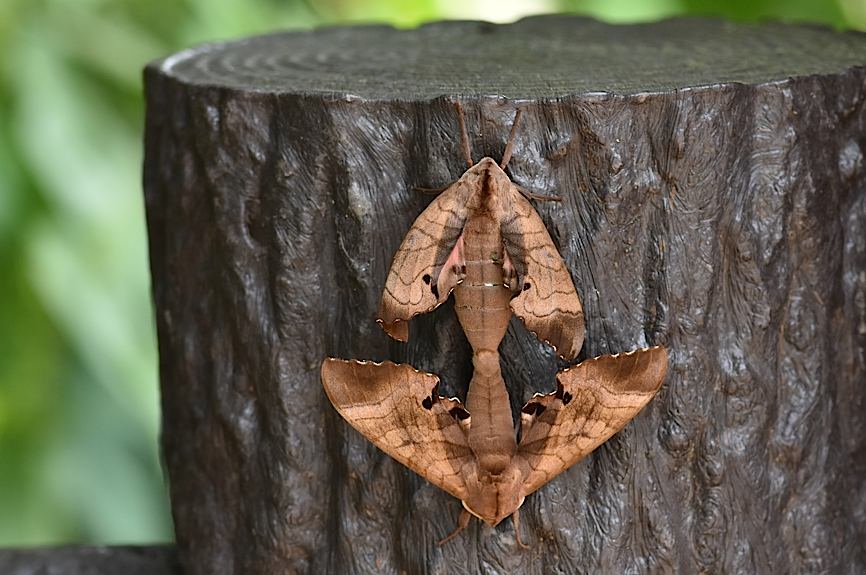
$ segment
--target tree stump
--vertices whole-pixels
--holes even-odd
[[[161,369],[164,450],[181,561],[189,573],[643,573],[752,573],[863,572],[866,568],[866,178],[862,163],[866,134],[866,37],[816,28],[689,19],[616,27],[579,17],[530,18],[511,25],[451,21],[405,31],[375,25],[283,33],[191,49],[150,65],[146,71],[147,100],[145,186]],[[447,185],[463,172],[454,99],[464,103],[474,157],[500,158],[517,106],[524,110],[509,171],[514,181],[535,192],[559,194],[565,201],[535,204],[570,269],[586,310],[586,340],[582,358],[663,343],[671,354],[668,378],[651,405],[610,441],[528,499],[522,508],[525,550],[517,548],[510,520],[492,529],[473,521],[469,529],[441,549],[435,543],[454,527],[461,504],[384,455],[341,420],[323,394],[318,371],[325,356],[405,362],[440,375],[444,394],[464,397],[471,369],[469,349],[449,304],[414,320],[408,345],[391,341],[373,320],[392,256],[413,220],[430,200],[411,188]],[[515,320],[500,350],[514,411],[535,392],[550,392],[560,362]]]

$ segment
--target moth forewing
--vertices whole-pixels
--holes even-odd
[[[468,444],[465,430],[460,421],[465,411],[458,400],[439,397],[437,390],[439,379],[435,375],[418,371],[410,365],[387,362],[379,363],[327,358],[322,364],[321,377],[328,398],[343,418],[370,441],[391,457],[457,498],[462,499],[468,495],[463,477],[464,467],[474,465],[475,458]]]
[[[603,356],[585,361],[557,374],[557,391],[542,397],[534,397],[524,408],[531,423],[522,433],[518,448],[518,456],[526,461],[529,471],[524,481],[524,495],[530,494],[586,456],[627,424],[651,400],[663,383],[667,368],[667,351],[660,347],[653,347],[622,354]]]
[[[440,275],[456,249],[470,211],[470,201],[473,187],[471,182],[467,183],[464,176],[441,193],[418,217],[408,231],[395,255],[385,283],[377,320],[391,337],[400,341],[408,340],[408,322],[413,316],[432,311],[446,299],[459,279],[446,272],[446,276],[440,283]]]

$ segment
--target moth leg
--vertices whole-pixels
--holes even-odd
[[[519,510],[515,510],[515,511],[512,515],[513,524],[515,532],[515,539],[519,547],[523,549],[527,549],[530,547],[523,543],[521,539],[520,531]]]
[[[471,152],[463,108],[459,101],[455,101],[455,106],[458,116],[458,121],[461,133],[461,143],[462,151],[468,167],[472,167],[474,163],[472,160]]]
[[[454,531],[438,542],[437,546],[441,546],[453,539],[467,527],[471,518],[471,514],[466,509],[462,509],[458,521],[457,526]]]
[[[520,186],[512,182],[515,187],[522,195],[528,199],[532,200],[543,201],[553,201],[560,202],[564,200],[561,196],[553,195],[546,195],[538,194],[531,192]]]

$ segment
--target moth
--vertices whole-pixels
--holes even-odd
[[[537,394],[521,409],[519,441],[515,441],[508,403],[490,402],[501,407],[495,414],[465,408],[458,399],[439,396],[437,375],[420,372],[408,364],[379,363],[326,359],[322,367],[322,378],[327,396],[343,418],[381,450],[461,501],[464,506],[456,529],[439,543],[447,542],[463,530],[474,515],[493,527],[511,514],[517,543],[522,546],[518,511],[526,497],[573,465],[617,432],[643,408],[661,386],[667,369],[667,353],[663,348],[655,347],[622,354],[597,357],[558,373],[556,391],[545,395]],[[492,419],[508,417],[508,433],[484,440],[472,431],[476,429],[489,429]]]
[[[520,117],[518,109],[500,164],[487,156],[473,165],[462,107],[458,101],[457,106],[463,150],[468,169],[458,180],[443,190],[417,218],[404,238],[395,256],[386,281],[377,319],[389,335],[400,341],[408,340],[408,321],[416,315],[430,312],[445,301],[453,290],[475,272],[486,266],[476,293],[483,294],[483,287],[503,286],[511,292],[502,314],[514,313],[537,337],[553,346],[563,359],[573,360],[582,346],[584,333],[583,309],[570,275],[544,224],[528,199],[553,199],[528,193],[510,180],[505,171],[510,159]]]
[[[382,450],[462,501],[464,508],[455,531],[439,543],[450,540],[467,526],[472,514],[493,526],[513,515],[517,542],[521,545],[518,510],[524,498],[608,439],[639,411],[661,386],[667,365],[666,351],[656,348],[590,360],[558,373],[555,393],[535,396],[522,410],[519,443],[516,437],[507,390],[501,373],[498,348],[513,313],[522,318],[529,329],[556,347],[562,357],[574,358],[583,340],[583,312],[571,279],[540,218],[503,170],[509,160],[519,115],[515,119],[501,165],[487,158],[472,166],[463,116],[458,104],[464,151],[470,168],[417,218],[395,257],[380,308],[383,327],[395,338],[406,340],[408,319],[440,305],[453,290],[457,315],[473,351],[473,373],[464,407],[456,398],[446,399],[438,395],[438,378],[405,365],[327,359],[322,366],[322,380],[327,395],[342,417]]]

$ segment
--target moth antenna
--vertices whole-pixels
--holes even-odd
[[[467,163],[467,167],[471,167],[475,164],[472,160],[471,152],[463,107],[459,101],[455,101],[455,106],[458,116],[458,121],[461,133],[461,144],[464,157]]]
[[[436,188],[432,188],[415,186],[412,188],[413,192],[414,192],[426,195],[438,195],[446,190],[450,186],[445,186]]]
[[[522,111],[519,107],[516,112],[504,153],[499,167],[504,170],[510,161],[512,154],[513,146],[518,126]]]

